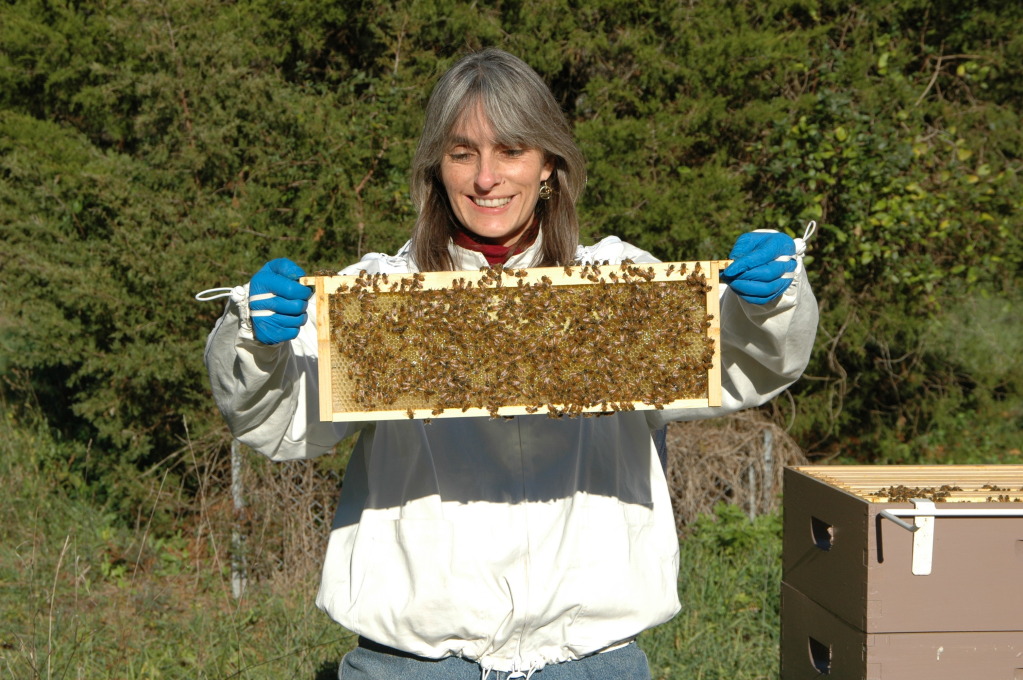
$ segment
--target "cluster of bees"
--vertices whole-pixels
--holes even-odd
[[[889,502],[909,502],[913,499],[925,499],[937,502],[946,502],[953,492],[959,492],[963,491],[962,487],[951,485],[943,485],[939,488],[929,487],[907,487],[903,485],[894,485],[879,490],[872,495],[887,498]],[[1009,493],[986,497],[986,502],[1023,502],[1023,497],[1012,497]],[[980,489],[991,491],[1003,491],[1009,492],[1013,490],[985,483]],[[1023,487],[1018,490],[1023,492]]]
[[[1017,497],[1011,497],[1009,492],[995,496],[988,496],[986,500],[989,502],[1023,502],[1023,498]],[[990,484],[984,484],[981,489],[992,491],[998,491],[1011,492],[1013,489]],[[1018,491],[1023,492],[1023,486]]]
[[[478,275],[453,272],[450,286],[436,289],[424,288],[422,273],[393,277],[363,274],[329,296],[334,409],[347,412],[404,411],[410,416],[480,409],[497,418],[501,407],[512,406],[554,417],[604,414],[634,409],[637,404],[659,409],[676,400],[707,398],[708,372],[714,359],[714,343],[708,332],[707,294],[711,289],[698,263],[686,277],[686,266],[670,267],[673,279],[654,281],[654,269],[627,262],[621,265],[598,264],[563,268],[565,277],[579,277],[572,285],[555,285],[550,276],[499,267],[485,269]]]
[[[962,487],[946,484],[939,488],[929,487],[909,487],[902,485],[894,485],[878,490],[874,495],[881,497],[887,497],[889,502],[909,502],[913,499],[924,499],[936,502],[944,502],[951,496],[953,492],[962,491]]]

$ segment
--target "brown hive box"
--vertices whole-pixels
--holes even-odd
[[[476,272],[434,272],[396,275],[320,276],[302,278],[302,282],[315,287],[319,352],[319,382],[320,418],[325,421],[472,416],[508,417],[542,412],[552,417],[607,414],[615,411],[713,406],[720,404],[718,273],[727,261],[633,264],[520,269],[489,268]]]
[[[782,634],[782,680],[816,677],[887,679],[937,678],[1023,680],[1023,466],[805,466],[784,470],[784,507]]]
[[[972,631],[869,633],[854,628],[787,584],[782,585],[783,622],[781,649],[782,680],[818,680],[823,677],[835,680],[1023,680],[1023,631]]]

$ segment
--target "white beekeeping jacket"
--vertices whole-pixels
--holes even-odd
[[[349,433],[361,432],[346,473],[324,563],[317,604],[344,627],[381,644],[433,659],[456,654],[479,662],[482,669],[531,673],[547,665],[614,648],[677,614],[678,544],[667,485],[650,434],[670,420],[711,417],[762,404],[796,380],[806,366],[814,340],[818,314],[800,259],[792,284],[781,297],[765,305],[748,304],[721,286],[722,407],[668,411],[622,412],[604,417],[551,419],[542,414],[511,419],[455,418],[349,423],[318,422],[315,309],[295,341],[265,347],[252,336],[244,285],[233,289],[228,307],[207,341],[206,360],[216,401],[237,438],[273,460],[311,458],[326,452]],[[650,254],[612,237],[577,251],[581,262],[657,262]],[[340,273],[406,273],[415,270],[407,245],[395,256],[372,254]],[[450,246],[456,269],[475,270],[487,265],[481,254]],[[510,267],[531,266],[538,244],[507,262]]]

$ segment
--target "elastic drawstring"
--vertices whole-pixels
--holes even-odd
[[[801,262],[806,250],[806,243],[815,232],[817,225],[816,220],[810,220],[807,225],[802,236],[794,239],[795,247],[795,254],[779,256],[775,261],[790,261],[794,259]],[[780,277],[791,279],[795,277],[800,268],[798,264],[796,270],[784,274]]]
[[[225,297],[229,297],[235,289],[227,287],[219,287],[206,290],[199,293],[194,296],[197,301],[210,301]],[[250,310],[249,314],[249,318],[273,316],[275,312],[271,310]],[[277,297],[272,293],[263,293],[247,297],[249,303],[256,301]]]
[[[806,248],[806,244],[816,231],[817,225],[816,221],[812,220],[808,222],[802,238],[795,238],[796,246],[796,251],[798,255],[802,255]]]
[[[531,666],[527,671],[518,670],[502,672],[503,671],[495,671],[491,666],[483,666],[481,663],[481,680],[488,680],[491,674],[496,672],[504,675],[503,680],[530,680],[535,673],[543,668],[545,664]]]
[[[210,301],[229,296],[234,289],[227,287],[220,287],[206,290],[196,294],[194,297],[197,301]]]
[[[249,303],[262,300],[269,299],[276,297],[275,293],[263,293],[254,295],[250,295],[248,299]],[[272,316],[276,313],[271,310],[251,310],[251,304],[250,306],[250,317],[263,317]]]

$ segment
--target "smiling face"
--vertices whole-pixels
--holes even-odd
[[[507,144],[495,140],[491,125],[478,107],[459,119],[452,130],[440,164],[440,174],[452,211],[462,226],[486,242],[506,246],[515,243],[532,222],[541,182],[550,178],[554,166],[539,149]]]

